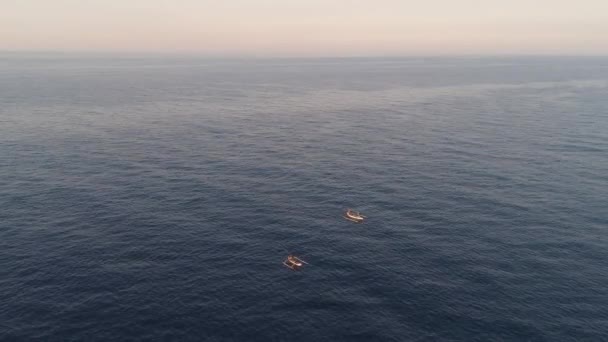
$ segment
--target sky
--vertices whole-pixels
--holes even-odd
[[[219,56],[366,56],[539,54],[556,55],[608,55],[608,0],[307,0],[0,0],[0,51],[81,51],[181,53]]]

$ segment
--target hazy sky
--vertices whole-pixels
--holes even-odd
[[[450,54],[557,54],[608,55],[608,0],[307,0],[6,0],[0,0],[0,50],[43,50],[142,51],[192,53],[215,55],[294,56],[443,55]]]

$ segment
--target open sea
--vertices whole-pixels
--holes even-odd
[[[225,59],[4,54],[0,55],[0,341],[608,341],[608,58],[584,57],[273,59]],[[290,251],[310,263],[296,272],[281,263]],[[346,207],[358,209],[369,218],[360,225],[341,217]]]

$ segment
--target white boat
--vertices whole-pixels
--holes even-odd
[[[308,264],[305,261],[293,255],[289,255],[283,262],[284,265],[289,268],[293,270],[296,270],[303,266],[303,264]]]
[[[361,214],[360,212],[352,210],[353,209],[347,209],[344,214],[344,218],[348,220],[353,222],[360,223],[364,221],[366,217]]]

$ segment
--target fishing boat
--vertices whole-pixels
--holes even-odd
[[[353,209],[347,209],[344,214],[344,218],[348,220],[356,223],[360,223],[364,221],[366,217],[361,214],[360,212],[352,210]]]
[[[287,256],[287,258],[283,261],[283,265],[293,270],[297,270],[305,264],[309,264],[308,263],[301,259],[291,254]]]

